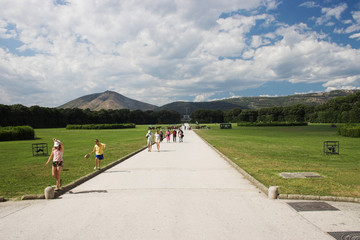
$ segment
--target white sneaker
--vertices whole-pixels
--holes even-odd
[[[94,169],[95,170],[98,168],[95,166]]]

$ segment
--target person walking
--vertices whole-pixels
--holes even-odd
[[[177,133],[175,129],[174,129],[172,133],[173,137],[173,142],[176,142]]]
[[[179,139],[179,143],[183,142],[182,141],[183,135],[183,131],[180,129],[179,128],[178,135]]]
[[[153,135],[151,131],[152,130],[148,130],[148,132],[145,137],[147,138],[147,142],[148,152],[151,152],[152,148],[152,145]]]
[[[52,175],[56,180],[56,186],[55,191],[59,190],[62,184],[62,178],[61,180],[60,175],[63,165],[63,156],[64,146],[62,142],[54,138],[53,140],[54,144],[51,154],[47,161],[45,165],[47,166],[51,159],[53,159],[52,168]]]
[[[95,171],[98,167],[99,171],[101,166],[101,161],[104,159],[103,152],[106,148],[106,144],[100,143],[98,139],[95,139],[95,145],[92,151],[92,152],[88,153],[91,155],[94,151],[95,153],[95,165],[94,169]]]
[[[162,142],[164,138],[163,132],[161,128],[159,135],[160,133],[160,142]]]
[[[156,142],[158,152],[160,152],[160,148],[161,136],[159,132],[158,131],[157,129],[156,132],[154,136],[155,136],[155,144]]]
[[[171,134],[169,129],[167,129],[166,135],[167,143],[171,142],[170,141],[170,136]]]

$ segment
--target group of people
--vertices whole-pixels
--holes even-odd
[[[160,152],[160,143],[163,141],[164,137],[163,131],[161,129],[160,131],[157,129],[154,134],[150,131],[150,128],[145,136],[147,139],[147,143],[148,151],[151,152],[152,150],[153,139],[156,144],[157,148],[157,151]],[[174,129],[172,131],[169,129],[168,128],[165,134],[165,137],[167,141],[167,143],[171,143],[170,142],[171,135],[173,138],[173,142],[176,142],[177,140],[177,136],[179,139],[179,143],[183,143],[184,133],[183,131],[180,127],[178,131],[176,131],[176,129]]]
[[[61,141],[54,138],[53,141],[54,145],[52,149],[51,154],[47,161],[45,165],[48,165],[51,159],[53,160],[52,163],[52,175],[56,180],[56,186],[55,191],[60,190],[62,183],[62,179],[60,178],[60,174],[63,167],[63,159],[64,145]],[[94,169],[100,169],[101,163],[101,162],[104,158],[103,153],[104,149],[106,149],[106,144],[102,143],[97,139],[95,139],[95,145],[93,149],[89,154],[85,155],[85,157],[90,157],[91,154],[95,152],[95,165]]]
[[[56,191],[60,189],[62,184],[62,179],[60,178],[60,174],[63,167],[63,160],[64,144],[59,140],[54,138],[53,141],[54,144],[52,149],[51,154],[47,161],[45,165],[48,165],[52,158],[52,175],[56,180]],[[92,151],[84,156],[87,158],[90,157],[92,153],[96,152],[95,153],[95,166],[93,170],[100,169],[101,162],[104,158],[103,152],[106,148],[106,144],[102,143],[97,139],[95,139],[95,144]],[[160,152],[160,143],[163,141],[164,137],[163,131],[157,129],[154,135],[149,129],[146,135],[148,151],[151,152],[152,148],[153,138],[155,142],[157,147],[158,152]],[[168,144],[170,142],[171,134],[173,137],[173,142],[177,142],[177,136],[179,139],[179,143],[183,143],[184,133],[180,127],[179,130],[173,129],[172,132],[168,128],[165,135]]]

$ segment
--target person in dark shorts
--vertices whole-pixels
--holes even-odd
[[[95,153],[95,165],[94,169],[100,169],[101,164],[101,160],[103,160],[104,159],[103,152],[106,148],[106,144],[100,143],[98,139],[95,139],[95,145],[91,153],[88,153],[91,155],[94,151]]]
[[[58,140],[54,138],[53,140],[54,144],[50,157],[49,156],[48,160],[45,165],[49,165],[48,164],[52,158],[53,159],[52,168],[52,175],[56,180],[56,186],[55,190],[59,190],[61,186],[62,182],[60,175],[63,165],[63,157],[64,145]]]

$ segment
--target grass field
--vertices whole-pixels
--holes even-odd
[[[337,135],[335,128],[331,128],[327,125],[315,125],[299,127],[238,127],[233,123],[233,129],[225,130],[220,130],[218,125],[211,125],[211,130],[198,130],[199,134],[223,153],[266,186],[279,186],[280,193],[330,196],[360,197],[360,138],[348,138]],[[77,130],[55,129],[35,129],[37,140],[0,142],[0,195],[9,198],[18,198],[26,194],[41,194],[46,186],[55,184],[55,180],[51,176],[51,165],[45,166],[48,157],[32,157],[32,143],[47,143],[50,151],[52,146],[52,138],[60,139],[65,145],[64,160],[64,168],[61,176],[65,185],[93,171],[94,163],[94,155],[89,159],[85,159],[84,155],[92,150],[95,138],[108,145],[104,153],[105,159],[102,163],[104,166],[145,146],[146,141],[145,136],[147,126],[138,126],[134,129],[108,130]],[[296,179],[283,179],[278,174],[282,172],[311,172],[318,172],[324,178]],[[340,141],[340,155],[324,155],[323,150],[323,141]]]
[[[324,125],[314,125],[298,127],[239,127],[233,124],[233,129],[225,130],[220,130],[218,125],[212,125],[210,130],[198,130],[198,134],[200,135],[238,165],[266,186],[279,186],[279,192],[286,194],[298,194],[328,196],[360,197],[360,138],[350,138],[338,136],[336,128],[331,128],[330,124]],[[282,172],[317,172],[324,178],[290,179],[284,179],[278,175]],[[327,155],[323,153],[323,141],[339,141],[340,145],[340,155]]]
[[[0,196],[7,198],[19,198],[23,195],[28,194],[39,194],[43,193],[45,187],[49,185],[55,185],[55,180],[51,175],[51,164],[44,166],[49,156],[44,156],[32,157],[32,143],[48,143],[49,154],[53,145],[52,140],[54,137],[60,140],[65,144],[64,159],[64,166],[61,174],[63,186],[93,171],[94,163],[94,153],[89,159],[85,159],[84,155],[92,151],[94,144],[94,139],[98,138],[101,142],[106,144],[107,148],[104,152],[105,159],[102,162],[102,167],[129,154],[145,146],[146,142],[145,136],[147,126],[138,126],[134,129],[108,130],[77,130],[55,129],[35,129],[36,140],[0,142]]]

